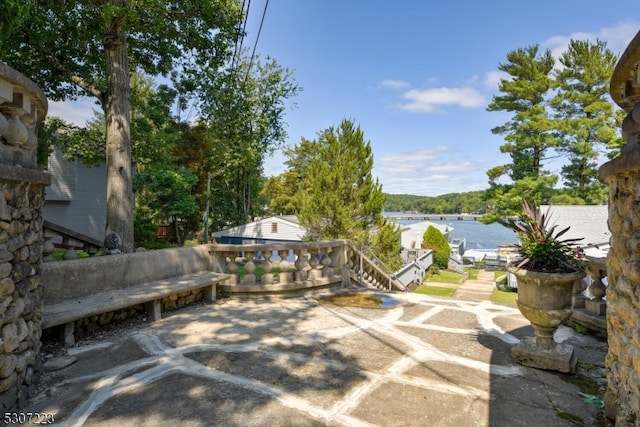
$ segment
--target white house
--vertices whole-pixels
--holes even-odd
[[[301,242],[306,233],[306,229],[301,226],[296,216],[291,215],[287,216],[273,216],[260,219],[253,222],[212,233],[211,236],[217,239],[222,243],[242,244],[243,243],[272,243],[284,241],[289,242]]]
[[[398,224],[401,228],[401,246],[404,248],[420,248],[420,247],[424,234],[430,225],[437,229],[444,235],[446,240],[449,241],[450,233],[455,229],[445,224],[440,224],[428,221],[419,222],[408,224]]]

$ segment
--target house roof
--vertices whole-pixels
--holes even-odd
[[[608,206],[604,205],[551,205],[549,210],[550,214],[550,225],[557,225],[557,231],[570,226],[569,230],[561,237],[568,239],[575,238],[580,238],[584,239],[575,244],[584,247],[589,246],[608,245],[611,234],[608,228]],[[547,211],[549,205],[542,205],[541,209],[543,213]]]
[[[223,237],[232,237],[248,239],[274,240],[293,241],[301,241],[306,233],[306,229],[299,224],[297,217],[291,215],[289,216],[273,216],[264,218],[245,224],[211,233],[212,237],[220,238]]]
[[[433,226],[446,236],[446,234],[452,232],[454,228],[446,224],[436,223],[428,221],[419,222],[408,224],[398,224],[401,231],[401,246],[408,248],[419,247],[424,234],[429,226]]]
[[[566,239],[577,238],[583,238],[574,245],[582,247],[586,256],[593,259],[605,259],[609,250],[611,233],[608,228],[608,206],[604,205],[551,205],[550,211],[550,225],[557,225],[557,231],[570,226],[569,230],[561,237]],[[542,212],[546,212],[548,205],[541,206]]]
[[[401,232],[410,231],[422,231],[423,235],[429,226],[433,226],[434,227],[444,234],[449,233],[455,229],[447,224],[436,223],[429,221],[422,221],[418,222],[409,224],[400,224]]]

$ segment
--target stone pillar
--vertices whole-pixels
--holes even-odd
[[[605,397],[605,410],[607,417],[614,419],[619,426],[636,425],[640,420],[640,232],[640,76],[638,69],[640,62],[640,31],[621,56],[612,76],[610,89],[613,100],[628,113],[622,125],[622,134],[626,142],[619,157],[603,165],[599,172],[599,179],[609,186],[609,217],[608,222],[611,233],[611,248],[608,255],[607,266],[608,287],[606,292],[607,304],[607,326],[609,350],[606,358],[607,390]]]
[[[37,127],[46,114],[47,102],[41,90],[21,74],[0,62],[0,402],[4,412],[15,411],[23,408],[28,398],[35,392],[39,371],[39,360],[42,314],[42,303],[41,268],[43,248],[43,211],[45,186],[50,185],[50,176],[37,169]]]

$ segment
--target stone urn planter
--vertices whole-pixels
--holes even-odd
[[[559,325],[570,317],[572,313],[572,292],[575,282],[583,279],[586,274],[582,271],[577,271],[570,273],[552,273],[538,272],[515,267],[509,267],[508,271],[516,276],[518,285],[517,306],[521,313],[531,324],[535,333],[534,337],[525,338],[511,349],[512,356],[517,363],[532,367],[563,372],[572,372],[575,368],[574,350],[571,345],[564,343],[555,343],[553,336]]]

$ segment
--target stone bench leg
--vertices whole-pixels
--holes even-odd
[[[162,307],[161,300],[154,300],[156,301],[146,302],[145,305],[145,310],[147,314],[148,321],[155,321],[161,319],[161,309]]]
[[[65,323],[62,333],[62,341],[65,348],[71,347],[75,345],[75,338],[74,334],[75,328],[75,322]]]
[[[210,303],[215,301],[216,299],[216,288],[217,284],[215,282],[213,285],[207,286],[203,288],[203,295],[205,302],[206,302]]]

